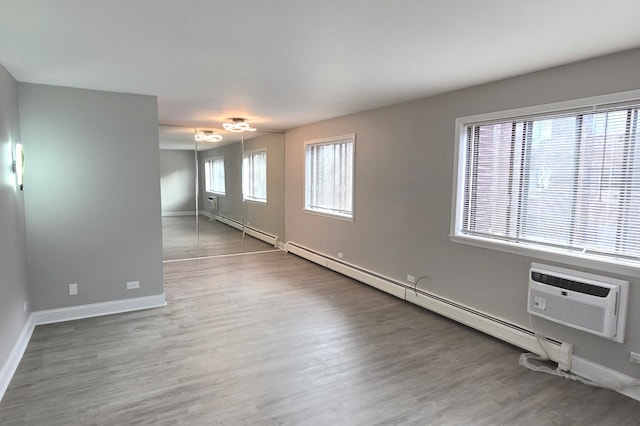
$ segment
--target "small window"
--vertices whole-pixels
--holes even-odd
[[[252,152],[246,153],[243,158],[243,199],[257,202],[266,203],[267,199],[267,154],[266,150]]]
[[[460,122],[457,198],[453,236],[512,246],[630,265],[640,266],[640,102],[626,102],[564,111],[536,113],[514,118],[509,117],[472,122]]]
[[[305,142],[305,210],[316,213],[325,214],[353,220],[353,208],[354,156],[355,134]]]
[[[214,193],[220,195],[225,195],[225,174],[224,157],[214,158],[215,159],[206,160],[205,165],[205,188],[207,192]]]

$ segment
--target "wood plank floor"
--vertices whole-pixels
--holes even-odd
[[[163,260],[171,260],[213,256],[234,253],[252,252],[273,249],[272,245],[245,234],[243,239],[242,232],[232,227],[217,221],[210,221],[204,216],[199,216],[199,231],[196,235],[195,216],[180,216],[176,217],[162,217],[163,237]]]
[[[386,425],[390,424],[441,425],[637,425],[640,421],[640,403],[617,393],[530,371],[516,363],[521,350],[282,251],[165,263],[165,287],[169,305],[163,308],[37,327],[18,370],[0,406],[0,425],[77,425],[182,424],[205,425]]]

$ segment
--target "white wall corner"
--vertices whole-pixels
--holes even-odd
[[[16,371],[22,358],[35,328],[35,324],[32,313],[25,323],[19,336],[8,358],[0,370],[0,401],[2,401],[4,395],[10,383],[12,378]]]

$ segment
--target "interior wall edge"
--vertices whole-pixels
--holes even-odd
[[[31,314],[25,323],[18,338],[13,346],[9,356],[0,370],[0,401],[2,401],[4,395],[19,365],[28,345],[36,325],[34,321],[33,313]]]

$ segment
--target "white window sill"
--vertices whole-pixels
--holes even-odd
[[[351,216],[342,215],[334,213],[327,212],[319,210],[313,210],[305,207],[304,212],[310,214],[320,216],[336,219],[345,221],[350,222],[354,222],[354,218]]]
[[[260,205],[267,205],[267,201],[265,200],[260,200],[248,198],[244,198],[243,201],[246,202],[247,202]]]
[[[510,242],[506,241],[498,241],[483,237],[450,234],[450,240],[453,242],[519,255],[525,256],[548,261],[600,271],[627,276],[637,276],[640,272],[640,262],[632,262],[625,259],[611,259],[600,256],[587,253],[571,252],[557,248],[545,247],[544,250],[536,246]]]

